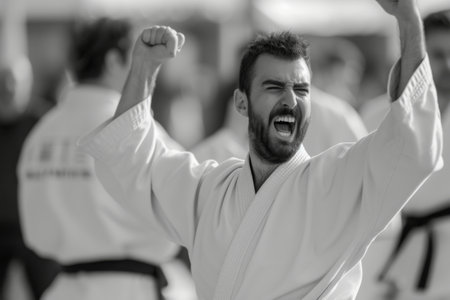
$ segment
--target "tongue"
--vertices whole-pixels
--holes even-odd
[[[285,132],[289,133],[291,132],[291,128],[289,124],[285,122],[275,122],[274,125],[276,129],[277,130],[281,132]]]

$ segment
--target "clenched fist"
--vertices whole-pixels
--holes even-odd
[[[185,37],[182,33],[178,32],[167,26],[154,26],[143,30],[135,45],[133,56],[134,61],[140,63],[144,63],[148,62],[160,64],[176,56],[181,49],[185,41]]]
[[[418,10],[417,4],[417,0],[376,0],[383,9],[388,13],[394,16],[400,21],[407,21],[405,22],[414,21],[420,18],[420,14]]]

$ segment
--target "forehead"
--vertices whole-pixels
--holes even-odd
[[[268,79],[276,80],[288,83],[309,83],[311,79],[311,74],[308,66],[305,60],[302,58],[292,60],[279,58],[272,55],[262,54],[257,59],[254,66],[253,71],[254,82],[262,82]]]

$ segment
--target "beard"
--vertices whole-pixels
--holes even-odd
[[[248,109],[248,113],[249,123],[248,127],[250,144],[260,158],[271,163],[278,164],[288,161],[298,151],[306,133],[309,123],[309,119],[304,122],[302,127],[302,121],[303,115],[298,105],[293,111],[292,109],[282,108],[276,109],[271,113],[268,124],[265,123],[260,116],[256,115],[253,111],[249,100]],[[290,142],[283,141],[270,138],[269,131],[270,125],[274,117],[285,114],[289,114],[294,116],[296,120],[295,125],[296,126],[294,139]]]

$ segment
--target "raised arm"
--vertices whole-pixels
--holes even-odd
[[[144,30],[136,41],[132,56],[132,63],[130,71],[122,92],[122,96],[114,116],[115,118],[140,102],[146,100],[151,101],[151,97],[158,72],[161,65],[168,60],[176,56],[181,49],[184,43],[184,35],[166,26],[154,26]]]
[[[348,222],[355,211],[359,211],[358,218],[361,241],[372,240],[375,235],[380,233],[430,175],[443,166],[442,153],[443,143],[441,122],[436,92],[428,59],[425,51],[421,23],[415,0],[377,0],[386,11],[396,17],[399,22],[402,47],[402,59],[392,70],[389,82],[390,96],[395,101],[391,103],[389,111],[378,128],[369,135],[361,139],[354,144],[334,147],[315,158],[319,169],[323,170],[321,174],[322,189],[331,195],[330,202],[324,202],[331,212],[344,207],[353,207],[347,213],[335,214],[336,218],[341,218],[334,223]],[[329,191],[334,185],[336,193]],[[330,188],[323,185],[329,183]]]
[[[204,204],[205,197],[200,197],[200,191],[205,191],[204,182],[208,172],[215,170],[217,164],[211,161],[200,165],[192,154],[171,148],[163,138],[163,134],[152,117],[150,108],[152,91],[159,68],[166,61],[176,56],[184,41],[184,36],[167,27],[156,26],[143,31],[136,43],[133,51],[132,66],[121,97],[120,104],[113,119],[106,122],[78,142],[82,150],[93,157],[96,163],[96,172],[100,181],[113,198],[135,217],[147,222],[150,230],[162,230],[172,240],[189,248],[193,245],[198,220]]]
[[[405,88],[409,80],[426,55],[424,36],[420,14],[417,5],[416,0],[376,0],[385,11],[396,18],[399,26],[401,52],[400,75],[398,88],[394,96],[393,100],[397,99],[401,94]]]

